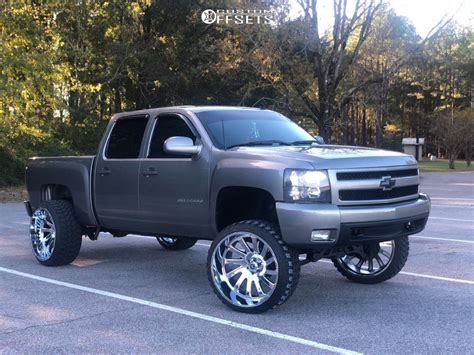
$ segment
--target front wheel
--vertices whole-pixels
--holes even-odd
[[[197,241],[196,239],[187,238],[183,237],[161,236],[156,236],[157,240],[162,247],[168,250],[173,250],[173,251],[189,249],[195,245]]]
[[[274,227],[267,222],[256,220],[249,220],[234,224],[224,229],[213,242],[209,250],[207,266],[209,280],[214,291],[222,302],[234,310],[249,313],[259,313],[282,304],[289,298],[295,289],[299,278],[299,265],[297,253],[285,244]]]
[[[409,242],[408,237],[402,237],[391,241],[367,243],[359,244],[346,247],[346,255],[338,258],[333,258],[332,261],[339,272],[347,278],[352,281],[365,284],[376,284],[387,280],[399,273],[404,266],[408,257],[409,251]]]

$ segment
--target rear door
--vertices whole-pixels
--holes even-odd
[[[166,153],[163,148],[164,142],[169,138],[175,136],[182,136],[191,138],[195,144],[200,144],[200,138],[196,130],[187,118],[178,114],[160,114],[155,120],[148,152],[146,158],[142,160],[139,179],[140,199],[140,205],[144,224],[149,233],[167,233],[172,235],[201,236],[206,232],[209,224],[209,201],[208,197],[209,167],[208,153],[205,148],[196,156],[176,155]]]
[[[95,203],[96,213],[101,226],[110,229],[130,231],[136,231],[136,222],[140,216],[138,204],[138,178],[140,162],[143,147],[143,141],[149,116],[145,115],[119,117],[114,123],[104,147],[100,150],[97,160],[95,171]]]

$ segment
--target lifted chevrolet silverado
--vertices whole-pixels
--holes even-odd
[[[111,119],[100,144],[97,156],[31,158],[25,175],[30,200],[24,203],[31,218],[30,232],[34,255],[42,265],[56,266],[71,263],[79,254],[83,235],[96,240],[100,232],[108,232],[118,237],[134,234],[155,236],[163,248],[176,251],[191,248],[199,238],[212,240],[207,259],[208,278],[213,289],[223,303],[238,311],[253,313],[262,312],[285,302],[297,287],[301,265],[324,258],[330,259],[342,275],[355,282],[373,284],[390,279],[404,267],[409,251],[408,235],[420,232],[425,227],[430,209],[429,197],[418,192],[420,179],[415,158],[400,153],[360,147],[326,145],[280,114],[269,110],[237,107],[204,107],[180,106],[117,114]]]

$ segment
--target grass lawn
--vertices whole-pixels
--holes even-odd
[[[23,201],[27,199],[27,194],[25,186],[21,185],[20,186],[0,187],[0,202],[16,202]]]
[[[474,171],[474,163],[469,167],[467,166],[465,161],[456,161],[454,170],[449,169],[448,160],[440,159],[435,161],[423,160],[418,163],[419,167],[422,172],[440,172],[444,171],[448,172],[459,171]]]

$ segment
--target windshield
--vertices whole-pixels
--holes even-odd
[[[305,144],[317,143],[312,136],[296,124],[289,119],[278,113],[271,111],[263,110],[259,111],[255,110],[216,110],[196,112],[197,117],[200,119],[216,147],[220,149],[227,149],[238,146],[255,145],[282,145]]]

